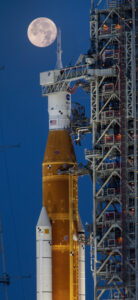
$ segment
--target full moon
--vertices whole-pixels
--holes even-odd
[[[55,23],[51,20],[47,18],[43,17],[39,17],[41,18],[37,18],[31,22],[28,28],[27,33],[29,41],[34,45],[38,47],[46,47],[52,44],[56,38],[57,34],[57,29]]]

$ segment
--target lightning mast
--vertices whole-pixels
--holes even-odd
[[[62,56],[61,41],[61,32],[60,28],[58,28],[57,37],[57,56],[56,69],[62,69],[63,67],[62,60]]]

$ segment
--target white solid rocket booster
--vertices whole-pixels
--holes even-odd
[[[37,300],[52,300],[52,248],[52,231],[51,226],[46,210],[46,209],[43,205],[38,222],[36,228],[36,241],[37,243],[36,248],[37,268]]]
[[[79,278],[78,286],[79,288],[79,300],[85,300],[85,235],[83,226],[79,217],[79,247],[78,258],[79,262],[78,260]]]

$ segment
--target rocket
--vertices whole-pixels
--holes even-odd
[[[55,91],[48,94],[49,133],[43,161],[42,171],[43,181],[43,205],[36,228],[36,235],[37,245],[36,249],[37,271],[37,300],[85,300],[85,245],[84,230],[79,216],[78,207],[78,180],[77,175],[69,173],[70,168],[77,169],[77,164],[73,145],[70,133],[71,101],[71,94],[65,88],[64,91]],[[40,85],[52,81],[55,75],[55,70],[48,72],[44,72],[40,74]],[[61,71],[57,70],[58,74]]]

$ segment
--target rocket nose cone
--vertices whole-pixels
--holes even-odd
[[[38,221],[37,226],[51,227],[50,221],[45,207],[43,206],[41,210],[41,211]]]

